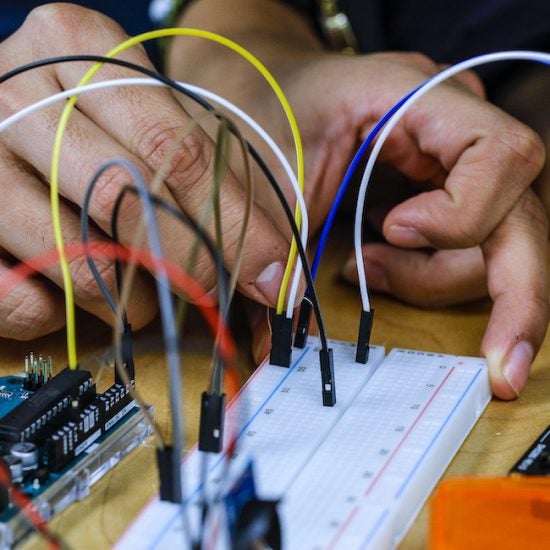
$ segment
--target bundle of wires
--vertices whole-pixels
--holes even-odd
[[[127,40],[111,50],[105,56],[109,58],[114,57],[129,48],[152,39],[177,36],[190,36],[203,38],[225,46],[237,53],[252,64],[268,82],[278,97],[288,119],[295,142],[297,156],[298,180],[302,190],[304,181],[303,154],[301,140],[295,118],[291,108],[284,94],[275,79],[260,61],[244,48],[232,41],[217,34],[197,29],[175,28],[173,29],[163,29],[142,34]],[[72,368],[76,368],[77,361],[76,354],[73,289],[68,265],[63,256],[63,240],[59,212],[59,161],[63,136],[73,109],[79,96],[75,95],[70,98],[65,107],[61,116],[56,135],[52,157],[50,179],[52,214],[52,220],[57,248],[60,252],[67,308],[67,324],[69,363]],[[285,294],[292,269],[296,250],[296,244],[293,240],[277,306],[278,310],[283,308]],[[88,71],[84,77],[80,80],[79,85],[86,85],[103,65],[98,63]],[[299,286],[299,263],[290,293]],[[296,220],[299,225],[301,217],[300,209],[296,210]]]
[[[218,341],[221,355],[228,366],[228,372],[235,376],[236,368],[236,349],[226,326],[218,315],[214,300],[207,295],[198,283],[184,273],[181,269],[165,259],[156,256],[144,251],[121,246],[110,242],[98,242],[85,245],[80,242],[66,247],[66,254],[68,259],[75,259],[87,255],[95,259],[101,259],[125,261],[135,261],[152,271],[160,269],[165,273],[167,278],[174,287],[192,297],[207,321],[209,326],[213,333],[218,333]],[[15,285],[59,262],[59,253],[54,249],[41,254],[13,267],[0,281],[0,300],[12,290]],[[231,388],[233,395],[236,390],[236,384],[232,383]],[[41,529],[41,533],[46,533],[45,529]]]
[[[294,114],[280,86],[262,63],[249,52],[234,42],[216,34],[196,29],[161,29],[129,39],[102,56],[84,55],[45,59],[15,69],[0,77],[0,83],[32,69],[56,63],[87,61],[95,63],[75,88],[54,95],[24,109],[0,123],[0,132],[38,109],[68,98],[57,130],[51,166],[51,193],[52,215],[57,251],[54,255],[45,255],[13,270],[12,279],[0,281],[0,295],[19,279],[57,260],[61,263],[66,299],[68,356],[71,369],[78,367],[72,286],[67,257],[84,253],[96,281],[124,333],[130,330],[123,298],[119,304],[102,279],[94,261],[97,257],[109,258],[115,262],[118,295],[123,297],[129,285],[124,285],[120,261],[140,262],[153,272],[157,285],[170,382],[170,397],[173,432],[171,495],[176,502],[183,502],[180,462],[184,447],[181,408],[179,338],[170,286],[179,286],[181,291],[197,296],[197,286],[164,258],[154,210],[160,208],[193,232],[205,247],[215,267],[218,282],[220,314],[212,328],[216,333],[216,349],[219,353],[215,359],[210,390],[221,395],[224,376],[234,365],[234,349],[227,331],[227,319],[237,272],[230,279],[224,268],[222,255],[223,239],[219,208],[219,185],[223,177],[221,163],[216,165],[216,182],[213,200],[216,242],[212,242],[204,227],[182,211],[165,202],[152,192],[135,166],[123,159],[110,160],[101,165],[90,183],[84,199],[81,222],[83,244],[65,248],[60,220],[58,187],[60,154],[64,132],[79,95],[96,90],[126,86],[166,86],[186,95],[221,121],[223,132],[228,131],[241,140],[243,152],[249,153],[266,178],[281,204],[293,234],[288,260],[276,305],[276,315],[292,319],[302,268],[306,279],[308,300],[303,307],[315,311],[321,344],[321,366],[324,404],[331,405],[335,402],[333,366],[324,324],[314,285],[321,257],[342,198],[365,154],[380,134],[369,157],[360,186],[355,218],[354,242],[362,304],[362,318],[369,331],[361,330],[357,356],[366,360],[372,315],[362,254],[362,228],[366,195],[374,163],[388,135],[408,109],[423,95],[439,83],[463,70],[489,62],[520,59],[550,64],[550,55],[537,52],[505,52],[476,57],[453,66],[432,77],[405,96],[382,117],[358,150],[346,173],[323,228],[311,271],[305,253],[308,235],[308,216],[303,196],[304,168],[302,144]],[[154,71],[116,58],[119,53],[145,41],[170,36],[189,36],[200,37],[225,46],[243,57],[263,76],[277,96],[290,125],[296,152],[296,175],[274,140],[251,117],[225,99],[199,87],[176,82]],[[130,175],[135,185],[123,187],[114,205],[111,232],[115,244],[90,242],[88,213],[93,190],[100,177],[113,166],[122,166]],[[118,220],[123,200],[129,193],[137,195],[142,203],[152,254],[118,245]],[[294,213],[271,171],[252,145],[240,137],[237,127],[208,102],[212,101],[232,112],[261,137],[278,159],[296,194],[296,209]],[[131,69],[150,77],[126,79],[88,84],[106,62]],[[309,320],[309,314],[300,316],[299,334],[303,340]],[[221,129],[217,141],[226,143]],[[203,304],[207,298],[203,296],[196,301]]]
[[[306,208],[300,184],[281,151],[269,135],[249,115],[219,96],[201,88],[187,84],[173,82],[172,80],[149,69],[121,60],[91,55],[79,55],[77,56],[64,56],[37,61],[13,70],[0,77],[0,84],[20,74],[33,69],[56,63],[82,61],[94,61],[98,63],[111,63],[141,72],[186,95],[207,109],[212,111],[213,107],[202,97],[212,99],[222,106],[232,111],[247,124],[263,139],[279,160],[292,185],[295,192],[303,223],[300,231],[296,230],[297,224],[289,210],[289,205],[277,182],[256,150],[247,141],[247,149],[264,174],[277,196],[283,207],[285,215],[290,223],[300,260],[296,266],[293,283],[288,299],[286,315],[290,318],[295,305],[296,294],[302,267],[305,275],[309,294],[313,303],[322,342],[325,347],[326,334],[316,295],[313,286],[313,279],[307,269],[308,263],[304,250],[307,245],[308,224]],[[121,79],[113,82],[101,82],[85,87],[79,87],[62,92],[26,108],[8,118],[0,124],[0,131],[5,130],[17,121],[38,109],[68,97],[74,97],[76,93],[84,93],[113,86],[150,85],[139,79]],[[285,280],[283,280],[279,296],[286,294]],[[281,301],[279,297],[277,313],[279,313]],[[68,340],[72,339],[68,329]],[[69,348],[74,347],[68,344]]]
[[[179,351],[177,331],[175,327],[173,306],[169,292],[169,282],[162,261],[163,255],[154,215],[152,211],[154,205],[176,217],[195,232],[206,246],[216,266],[220,291],[220,305],[226,317],[229,307],[228,282],[219,251],[208,238],[203,229],[187,216],[150,193],[138,170],[122,158],[103,164],[92,180],[85,197],[82,219],[82,232],[86,255],[95,278],[116,318],[120,317],[125,333],[130,329],[125,309],[119,306],[102,279],[92,258],[89,240],[88,211],[93,188],[103,173],[114,165],[122,165],[132,176],[138,189],[124,188],[116,202],[113,214],[112,234],[116,243],[118,239],[117,219],[124,196],[128,193],[138,193],[143,204],[151,243],[156,260],[152,266],[157,282],[170,377],[172,420],[174,431],[174,455],[177,459],[177,468],[173,468],[179,472],[179,461],[183,451],[183,431],[181,417],[178,412],[181,399],[179,392]],[[225,100],[206,91],[175,83],[169,79],[152,71],[119,60],[97,56],[74,56],[40,61],[16,69],[0,77],[0,83],[26,71],[53,63],[88,60],[98,63],[81,82],[88,81],[103,63],[112,63],[140,71],[156,79],[155,85],[166,85],[186,94],[221,119],[223,118],[199,93],[214,100],[233,111],[259,134],[278,157],[296,192],[298,205],[295,220],[291,209],[279,186],[263,160],[252,146],[246,141],[246,148],[265,175],[280,200],[293,232],[293,242],[287,267],[287,274],[293,269],[293,249],[297,246],[300,258],[296,266],[293,284],[289,295],[287,313],[292,316],[302,264],[306,269],[306,275],[314,301],[324,348],[328,347],[323,323],[308,267],[304,249],[307,243],[308,226],[306,209],[302,194],[303,182],[303,161],[297,127],[288,103],[275,81],[256,59],[254,64],[266,78],[280,98],[291,125],[296,142],[299,177],[295,176],[284,156],[268,134],[247,115]],[[52,215],[57,248],[64,275],[64,284],[66,293],[68,349],[70,366],[75,369],[77,364],[72,286],[67,268],[66,250],[62,239],[57,188],[60,149],[63,132],[77,94],[116,85],[151,85],[151,80],[122,79],[113,84],[102,82],[89,86],[85,91],[79,87],[47,99],[19,112],[1,123],[0,131],[6,129],[19,120],[37,109],[66,97],[71,98],[63,114],[56,140],[52,162],[51,192],[52,196]],[[181,502],[181,478],[173,476],[172,494],[176,500]],[[278,302],[279,310],[286,294],[289,277],[285,274]],[[115,258],[119,296],[122,290],[122,274],[117,254]],[[221,245],[221,228],[217,228],[218,245]],[[237,134],[236,128],[229,123],[228,128],[233,134]],[[215,40],[223,44],[228,41],[219,37]],[[181,28],[173,34],[186,34]],[[232,48],[242,54],[235,44]],[[135,39],[127,47],[140,41]],[[217,374],[215,379],[220,380],[221,375]],[[108,55],[117,55],[114,50]],[[299,228],[302,217],[301,232]]]
[[[158,81],[155,85],[166,85],[186,95],[209,111],[213,110],[212,106],[204,97],[212,100],[229,110],[250,126],[252,130],[262,138],[280,162],[293,187],[299,205],[303,212],[303,223],[300,231],[285,196],[271,172],[257,151],[250,143],[246,142],[246,148],[265,176],[281,204],[292,230],[297,246],[300,262],[296,267],[295,276],[299,274],[301,265],[303,267],[309,294],[316,317],[322,348],[328,352],[328,343],[324,323],[305,252],[308,230],[306,206],[297,179],[282,152],[267,132],[248,115],[228,101],[205,89],[182,83],[176,83],[167,77],[156,72],[122,60],[90,55],[81,55],[52,58],[39,61],[17,68],[0,77],[0,84],[5,81],[27,71],[55,63],[83,61],[92,61],[122,66],[143,73]],[[0,124],[0,132],[39,109],[78,93],[81,94],[112,87],[134,85],[138,86],[153,85],[150,80],[140,79],[121,79],[112,81],[101,82],[61,92],[34,104],[9,117]],[[289,295],[287,310],[287,314],[293,311],[295,294]],[[234,134],[234,128],[230,127],[230,131]]]

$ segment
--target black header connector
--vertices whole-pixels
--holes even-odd
[[[272,318],[272,345],[270,355],[270,363],[272,364],[289,368],[291,362],[292,342],[292,318],[287,318],[284,312],[281,314],[274,314]]]
[[[133,354],[133,337],[131,324],[126,323],[121,336],[121,350],[123,366],[130,382],[133,383],[135,379],[135,370]],[[120,377],[118,367],[115,371],[115,383],[118,384],[125,385],[125,381]]]
[[[515,474],[541,476],[550,476],[550,425],[545,430],[534,442],[510,471],[510,474]]]
[[[372,328],[374,314],[374,310],[372,309],[369,311],[362,311],[361,313],[358,338],[356,353],[356,362],[365,364],[368,360],[369,354],[369,347]]]
[[[334,369],[333,352],[332,347],[327,350],[321,349],[319,353],[320,355],[321,374],[322,384],[322,394],[323,406],[334,406],[336,403],[336,395]]]
[[[203,392],[201,399],[201,408],[198,446],[200,451],[215,453],[221,452],[223,448],[223,433],[226,398],[225,394],[218,394]]]
[[[313,308],[312,304],[308,299],[304,299],[301,304],[300,308],[299,313],[298,323],[294,339],[294,346],[298,348],[303,349],[306,343],[309,331],[309,327]]]
[[[170,445],[163,448],[157,448],[156,453],[158,469],[160,481],[160,500],[175,503],[182,503],[183,499],[181,480],[181,461],[182,457],[178,455]]]

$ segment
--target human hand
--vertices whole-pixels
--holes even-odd
[[[392,209],[383,222],[383,233],[389,245],[366,245],[367,274],[372,286],[417,303],[450,303],[484,296],[486,289],[495,302],[481,349],[488,360],[493,391],[499,398],[514,399],[526,382],[530,365],[544,338],[548,321],[547,258],[547,215],[530,186],[544,164],[544,148],[536,133],[482,99],[478,82],[469,75],[437,87],[415,105],[399,123],[381,151],[380,159],[412,180],[432,182],[434,188],[410,198]],[[256,10],[250,0],[233,0],[229,3],[240,6],[238,25],[221,19],[212,24],[216,0],[205,0],[185,17],[185,24],[203,26],[231,35],[257,54],[278,77],[297,115],[306,153],[306,198],[311,206],[310,223],[313,230],[322,223],[353,153],[376,122],[398,100],[440,68],[421,55],[386,53],[350,57],[327,53],[300,22],[297,13],[277,2]],[[242,74],[236,85],[229,79],[220,82],[213,71],[201,67],[200,81],[241,102],[292,155],[288,132],[273,100],[251,74]],[[273,207],[263,195],[264,207],[273,212]]]
[[[530,188],[544,161],[544,150],[537,136],[526,127],[474,95],[455,85],[440,88],[413,109],[384,147],[381,157],[411,179],[432,182],[435,188],[408,199],[392,209],[384,219],[383,230],[388,245],[372,244],[363,247],[368,279],[373,289],[388,292],[420,305],[441,305],[483,297],[486,287],[495,304],[482,345],[490,367],[493,392],[504,399],[514,398],[525,384],[531,363],[545,335],[548,318],[547,273],[547,218],[541,203]],[[344,104],[339,113],[352,113],[349,127],[363,136],[371,127],[362,105],[376,106],[376,98],[346,82],[342,89],[355,101],[331,97],[333,105]],[[400,71],[394,55],[382,54],[380,60],[396,74],[412,74],[411,69],[423,71],[412,63]],[[394,103],[393,99],[374,114],[376,120]],[[346,76],[343,72],[328,79],[341,85]],[[353,263],[345,268],[354,279]],[[318,114],[331,108],[326,105],[318,109]],[[390,88],[399,90],[399,83],[393,82]],[[367,81],[376,81],[376,74],[371,74]],[[387,98],[387,94],[380,90],[378,96]],[[372,57],[363,63],[377,63]],[[409,90],[430,73],[411,85]]]
[[[61,220],[66,244],[80,240],[79,210],[88,184],[96,169],[107,159],[123,157],[134,163],[148,181],[162,163],[180,129],[188,125],[190,118],[171,93],[165,90],[128,88],[123,91],[105,91],[81,97],[70,121],[62,148],[60,167]],[[53,141],[62,105],[43,110],[0,135],[0,164],[2,171],[0,213],[0,277],[6,273],[14,261],[30,257],[54,247],[49,200],[48,178]],[[0,45],[0,73],[38,59],[54,56],[89,53],[101,55],[127,38],[119,26],[99,13],[69,4],[47,4],[33,11],[19,30]],[[25,281],[0,302],[0,337],[30,339],[60,328],[64,323],[64,308],[61,291],[62,279],[58,266],[45,270],[43,279]],[[199,220],[209,197],[213,171],[214,145],[204,132],[196,128],[188,133],[170,164],[160,196]],[[238,289],[252,299],[271,306],[275,302],[288,249],[288,241],[261,211],[253,209],[249,227],[256,239],[245,241]],[[86,62],[54,65],[20,75],[0,86],[0,116],[5,117],[46,96],[75,86],[90,65]],[[99,181],[91,203],[92,240],[108,239],[113,205],[122,187],[130,181],[123,169],[111,169]],[[224,255],[226,268],[231,271],[242,221],[245,199],[242,185],[228,172],[221,191],[225,248]],[[103,319],[111,322],[112,316],[83,258],[70,264],[77,305]],[[146,274],[138,273],[128,306],[129,319],[136,329],[148,322],[157,313],[154,287]],[[159,226],[166,255],[184,268],[195,237],[170,218],[159,216]],[[131,244],[141,213],[139,201],[130,197],[122,208],[119,227],[122,244]],[[214,267],[205,253],[200,253],[194,274],[206,291],[211,291],[216,283]],[[143,48],[135,48],[125,54],[127,60],[152,68]],[[99,74],[102,78],[118,78],[135,75],[120,67],[104,66]],[[114,288],[115,275],[111,264],[98,262],[100,271],[110,289]]]

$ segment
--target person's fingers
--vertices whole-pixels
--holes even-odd
[[[402,247],[467,248],[483,242],[541,170],[545,154],[540,138],[531,130],[496,108],[472,96],[450,97],[457,91],[448,86],[442,94],[434,94],[430,99],[428,110],[422,102],[406,119],[405,124],[420,151],[439,160],[442,168],[448,174],[443,188],[421,194],[402,203],[390,212],[384,223],[384,234],[391,243]],[[398,164],[397,168],[414,172],[414,160],[401,162],[400,157],[396,156],[392,159]],[[403,156],[403,147],[395,154]],[[387,155],[392,156],[389,146]],[[448,105],[457,105],[452,110]]]
[[[37,178],[26,171],[25,167],[12,160],[8,161],[4,153],[1,161],[4,179],[0,186],[2,197],[0,204],[0,246],[14,256],[20,258],[32,257],[55,247],[51,223],[48,189]],[[111,324],[114,318],[113,313],[109,310],[83,256],[69,262],[74,286],[76,304]],[[151,283],[145,275],[140,273],[135,280],[128,309],[129,318],[136,328],[143,326],[153,318],[156,313],[156,304]],[[69,206],[61,203],[62,224],[66,243],[78,242],[81,240],[79,218]],[[97,266],[109,289],[115,295],[115,276],[112,262],[97,260]],[[44,269],[44,275],[60,287],[63,286],[59,264]],[[105,240],[106,236],[92,227],[90,232],[92,240]],[[65,321],[62,313],[59,320]]]
[[[62,194],[77,204],[81,203],[83,190],[97,166],[97,159],[124,156],[139,165],[145,176],[160,168],[179,131],[188,125],[190,118],[168,91],[157,90],[119,90],[116,95],[106,91],[100,95],[100,102],[84,96],[78,104],[82,112],[73,114],[63,146],[60,177]],[[120,27],[100,14],[74,6],[63,5],[63,10],[54,5],[34,11],[21,38],[26,38],[34,43],[36,33],[42,32],[40,44],[49,43],[48,55],[56,54],[56,37],[64,35],[64,52],[88,50],[92,42],[95,53],[103,53],[126,38]],[[248,233],[254,234],[256,238],[246,240],[238,288],[252,299],[271,305],[275,303],[284,269],[289,244],[283,235],[260,209],[254,209],[251,215]],[[164,198],[171,193],[178,205],[196,219],[200,218],[209,195],[213,176],[214,144],[202,130],[196,129],[188,133],[171,159],[165,179],[168,187],[159,194]],[[225,263],[230,272],[235,264],[235,253],[240,233],[246,200],[244,190],[229,171],[223,185],[221,196],[223,219]],[[14,147],[20,155],[43,173],[48,174],[52,137],[59,112],[51,110],[49,123],[42,124],[40,152],[34,149],[36,138],[28,145],[28,132],[19,132],[21,137]],[[92,207],[92,216],[104,230],[120,186],[129,180],[123,170],[113,169],[100,180]],[[175,244],[174,239],[166,239],[166,254],[183,266],[191,246],[189,242]],[[138,199],[130,198],[122,212],[120,228],[135,227]],[[75,67],[60,66],[55,69],[55,79],[64,86],[75,85]],[[205,257],[200,263],[200,281],[208,290],[215,282],[213,266]],[[125,53],[126,57],[139,63],[151,65],[139,47]],[[111,77],[129,75],[128,71],[118,68],[104,67],[101,74]],[[164,233],[170,235],[177,222],[170,219],[164,222]],[[80,23],[85,17],[85,28]],[[10,140],[18,138],[10,134]]]
[[[525,385],[532,362],[541,345],[547,330],[549,313],[548,278],[547,268],[548,254],[547,242],[548,222],[543,206],[530,188],[522,195],[508,215],[482,246],[487,266],[489,292],[494,304],[488,326],[482,344],[482,351],[487,358],[493,392],[502,399],[514,399]]]
[[[64,305],[61,295],[48,286],[46,282],[35,279],[28,279],[21,282],[5,295],[0,298],[0,337],[21,340],[30,340],[55,331],[61,328],[65,323],[64,310]],[[0,280],[9,273],[11,265],[4,260],[0,258]]]
[[[371,243],[363,246],[363,255],[369,289],[375,291],[390,294],[408,303],[424,307],[441,307],[478,299],[487,295],[485,267],[480,247],[460,250],[443,250],[432,252],[402,249],[386,244]],[[358,284],[356,257],[352,255],[343,268],[342,275],[347,281]]]
[[[62,150],[59,174],[61,194],[73,203],[80,204],[100,159],[119,157],[129,158],[140,170],[148,182],[153,170],[128,151],[81,112],[75,111],[72,116]],[[284,259],[288,250],[288,243],[262,213],[258,211],[252,214],[249,228],[256,236],[255,240],[247,239],[239,288],[243,289],[250,297],[271,305],[275,303],[284,267]],[[54,128],[61,108],[55,107],[38,113],[37,119],[22,120],[18,129],[6,136],[6,142],[16,154],[42,173],[49,173],[51,148],[54,139],[50,128]],[[213,168],[208,158],[214,146],[206,137],[202,138],[193,154],[206,162],[204,174],[191,174],[196,168],[190,168],[189,179],[181,173],[175,176],[181,184],[177,189],[176,201],[165,185],[157,192],[160,197],[173,204],[179,204],[197,220],[201,218],[205,202],[209,199]],[[222,227],[224,231],[224,250],[227,267],[232,270],[246,199],[243,190],[229,174],[222,193]],[[90,205],[90,216],[105,232],[109,233],[114,203],[123,186],[130,182],[130,176],[123,167],[113,167],[98,180]],[[159,214],[159,226],[166,255],[180,265],[186,265],[193,240],[191,232],[180,228],[180,222],[167,215]],[[132,244],[142,211],[139,196],[127,196],[120,213],[120,237],[123,243]],[[216,278],[213,263],[202,247],[194,271],[202,286],[208,291],[215,285]],[[33,141],[27,138],[33,134]]]
[[[465,70],[452,77],[451,82],[454,82],[462,86],[482,99],[486,98],[485,88],[482,80],[473,70]],[[440,64],[439,66],[441,70],[448,68],[450,64]]]

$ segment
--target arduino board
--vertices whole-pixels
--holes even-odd
[[[131,395],[129,387],[116,382],[106,392],[98,393],[90,371],[65,369],[54,375],[51,359],[46,360],[31,355],[25,359],[24,374],[0,377],[0,462],[12,485],[0,487],[0,548],[8,548],[20,542],[32,529],[23,511],[18,508],[10,496],[11,486],[25,495],[32,503],[42,519],[48,521],[71,503],[86,497],[91,486],[102,477],[151,432],[149,427]]]

